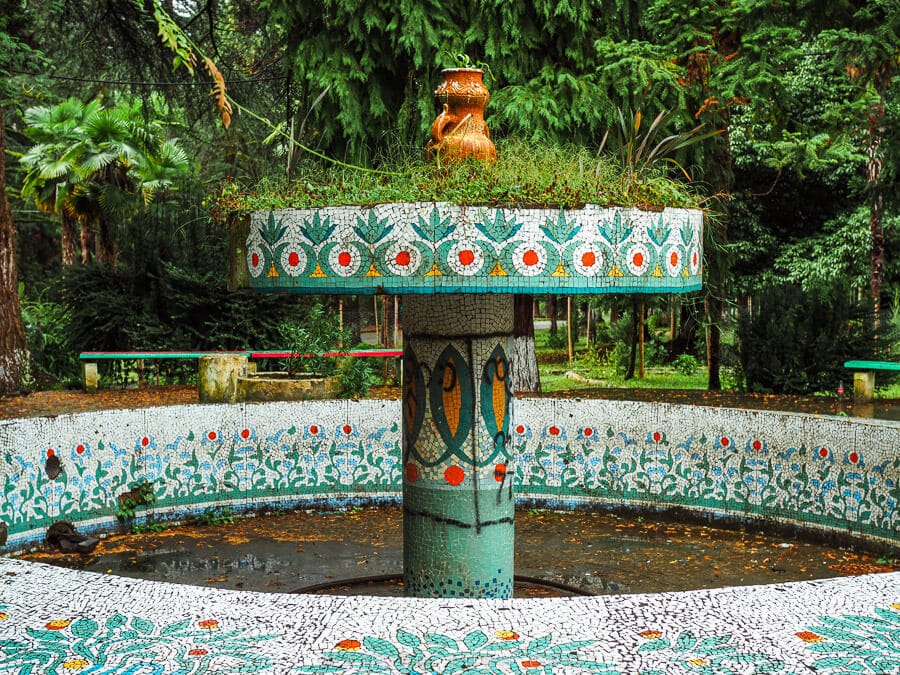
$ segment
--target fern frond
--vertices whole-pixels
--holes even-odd
[[[233,112],[231,104],[228,99],[226,85],[223,76],[213,61],[207,57],[204,57],[204,63],[208,72],[213,78],[214,82],[212,92],[209,94],[214,97],[216,102],[216,106],[221,116],[223,124],[227,130],[230,125],[232,112]]]

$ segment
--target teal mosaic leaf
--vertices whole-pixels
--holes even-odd
[[[121,614],[116,614],[107,619],[106,624],[107,629],[113,630],[122,626],[127,622],[127,617]]]
[[[640,652],[649,652],[660,651],[666,649],[670,646],[669,640],[665,638],[655,638],[657,639],[652,639],[640,646],[637,651]]]
[[[399,628],[396,635],[397,637],[397,641],[402,645],[415,648],[421,644],[421,640],[416,635],[407,632]]]
[[[676,649],[681,650],[679,651],[689,650],[693,648],[697,641],[696,637],[689,631],[683,631],[678,637],[676,641]]]
[[[171,635],[179,632],[187,628],[191,625],[191,619],[186,619],[164,626],[160,631],[160,635]],[[199,474],[195,474],[195,478],[199,480]]]
[[[542,652],[549,647],[552,641],[552,635],[547,635],[542,637],[541,637],[534,640],[529,644],[526,650],[527,655],[531,656]]]
[[[127,641],[122,644],[113,647],[109,650],[110,654],[127,654],[147,650],[152,648],[158,643],[157,640],[148,640],[143,640]]]
[[[702,650],[706,650],[714,648],[729,642],[731,638],[731,634],[707,637],[700,641],[697,647],[697,652],[703,653]]]
[[[822,670],[838,668],[843,668],[851,665],[852,659],[847,657],[824,657],[813,662],[813,667],[817,670]],[[856,664],[857,666],[856,670],[859,670],[859,664]]]
[[[6,639],[2,639],[0,642],[0,649],[9,653],[17,652],[22,651],[28,648],[28,644],[14,640]]]
[[[459,657],[449,661],[442,671],[443,675],[450,675],[453,673],[461,672],[470,668],[475,664],[475,657]]]
[[[656,225],[648,228],[648,234],[652,241],[658,246],[662,246],[668,237],[670,229],[666,225],[662,214],[660,214]]]
[[[72,634],[78,637],[85,638],[92,636],[97,630],[99,626],[97,622],[91,619],[82,617],[75,621],[71,626]]]
[[[310,665],[306,666],[300,666],[295,668],[294,670],[302,673],[319,674],[342,672],[345,670],[339,666],[321,665]]]
[[[424,637],[426,641],[432,644],[443,646],[451,649],[458,650],[459,648],[457,642],[451,638],[435,633],[426,633]]]
[[[900,613],[886,608],[876,608],[874,612],[881,617],[891,622],[900,623]]]
[[[393,644],[386,640],[379,638],[367,637],[362,641],[366,648],[373,652],[392,658],[399,658],[399,652]]]
[[[549,239],[558,244],[562,244],[572,239],[580,231],[581,226],[576,224],[574,219],[570,221],[565,218],[565,209],[560,209],[557,218],[555,222],[547,218],[544,225],[539,228]]]
[[[553,646],[545,651],[549,654],[572,654],[578,650],[593,644],[594,640],[582,640],[578,641],[574,641],[563,643]]]
[[[816,629],[816,632],[820,635],[831,639],[840,641],[843,640],[853,642],[863,639],[862,637],[856,634],[833,628],[823,626]]]
[[[333,659],[350,663],[363,663],[367,664],[367,668],[377,668],[378,664],[378,660],[371,655],[357,652],[328,652],[324,655]]]
[[[617,246],[630,236],[634,228],[623,224],[620,210],[616,210],[611,222],[602,223],[598,223],[598,230],[601,236],[612,246]]]
[[[331,223],[330,216],[326,216],[323,222],[320,216],[320,211],[316,210],[312,219],[304,219],[304,224],[300,228],[303,235],[313,244],[317,245],[321,243],[329,237],[335,228]]]
[[[266,224],[259,230],[261,238],[270,247],[274,247],[279,240],[283,237],[288,228],[283,223],[283,219],[279,219],[276,223],[274,212],[270,210]]]
[[[139,617],[134,617],[131,622],[131,627],[142,633],[147,634],[152,633],[155,627],[153,621]]]
[[[59,631],[40,629],[27,629],[26,632],[28,636],[40,641],[57,642],[64,640],[65,636]]]
[[[476,228],[493,241],[499,243],[506,242],[516,235],[522,224],[516,221],[515,216],[511,216],[508,220],[505,218],[501,209],[496,209],[493,221],[486,212],[481,211],[481,220],[475,222]]]
[[[375,244],[389,234],[394,228],[394,224],[388,225],[388,216],[382,219],[378,219],[373,208],[369,212],[367,222],[357,215],[357,225],[353,228],[356,233],[361,239],[369,244]]]
[[[411,224],[415,232],[424,239],[431,242],[437,242],[444,238],[454,231],[455,225],[448,216],[441,218],[439,210],[436,204],[429,215],[428,222],[423,219],[421,215],[417,215],[417,221]]]
[[[465,636],[464,641],[465,646],[470,650],[473,651],[477,650],[488,642],[487,636],[480,630],[476,630]]]

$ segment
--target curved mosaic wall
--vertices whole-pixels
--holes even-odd
[[[368,207],[350,206],[253,212],[246,256],[252,289],[320,293],[447,293],[470,292],[511,293],[665,293],[693,291],[701,287],[702,247],[702,211],[668,208],[658,213],[632,208],[589,206],[575,210],[463,207],[447,203],[392,203]]]
[[[217,504],[252,507],[270,504],[292,505],[311,500],[397,499],[401,488],[400,443],[400,402],[365,400],[233,405],[196,405],[0,421],[0,536],[8,552],[42,539],[47,527],[56,520],[70,520],[83,530],[116,524],[117,497],[142,482],[152,483],[157,499],[153,509],[157,517],[175,516]],[[632,402],[586,400],[518,399],[512,429],[517,458],[516,493],[520,498],[548,499],[557,502],[590,501],[646,507],[676,506],[743,517],[765,518],[897,543],[898,538],[900,490],[900,425],[868,420]]]

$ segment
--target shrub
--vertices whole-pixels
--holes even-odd
[[[850,288],[839,285],[803,291],[799,286],[788,285],[766,289],[753,298],[753,311],[744,313],[738,321],[739,358],[747,388],[752,391],[801,394],[835,389],[839,381],[848,375],[842,365],[845,360],[872,358],[877,352],[872,312],[853,300]],[[882,330],[881,343],[890,342]]]
[[[675,371],[686,376],[690,376],[696,373],[699,368],[699,364],[696,358],[690,354],[680,354],[672,361],[672,366]]]

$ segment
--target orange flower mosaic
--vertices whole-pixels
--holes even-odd
[[[644,638],[649,640],[653,640],[658,639],[662,637],[662,632],[655,630],[643,630],[639,635]]]
[[[815,633],[808,631],[796,632],[796,636],[802,640],[809,643],[814,643],[821,642],[825,639],[823,637]]]
[[[71,620],[65,619],[54,619],[47,623],[44,627],[50,630],[61,630],[65,628],[71,624]]]
[[[203,629],[210,630],[214,630],[218,628],[219,624],[218,620],[210,619],[205,620],[198,621],[198,626]]]
[[[69,670],[76,670],[81,669],[89,665],[89,663],[86,659],[80,658],[75,659],[70,659],[62,663],[62,668]]]
[[[346,639],[341,641],[336,645],[335,649],[339,651],[350,652],[357,651],[361,648],[361,644],[358,640],[350,639]]]
[[[496,637],[503,640],[516,640],[520,638],[519,634],[513,631],[509,630],[499,630],[495,632]]]

